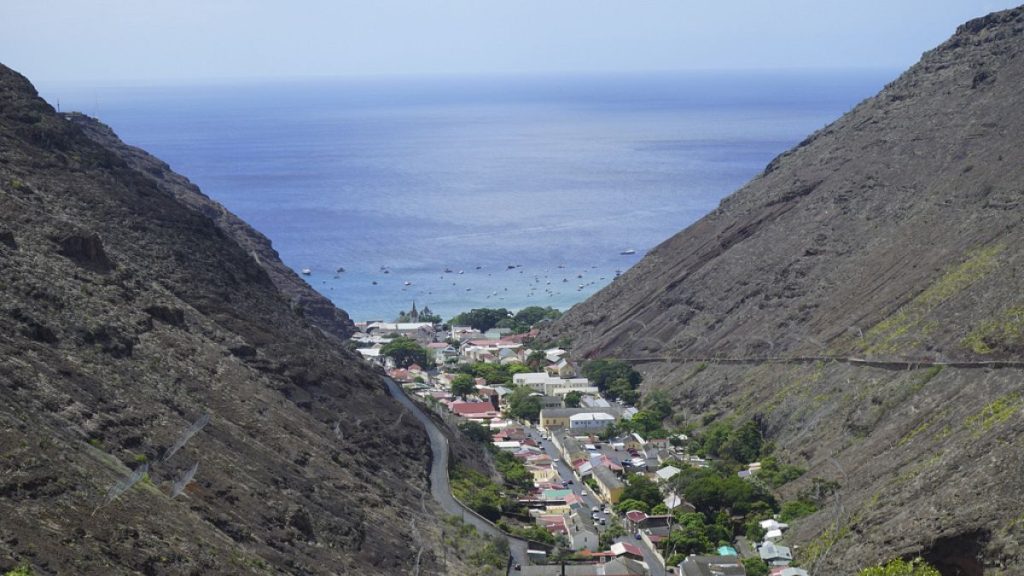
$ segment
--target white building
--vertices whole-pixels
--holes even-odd
[[[513,384],[527,386],[538,392],[548,396],[563,396],[571,392],[579,392],[583,394],[595,394],[599,392],[596,386],[591,386],[588,378],[562,378],[555,376],[551,376],[544,372],[536,373],[518,373],[513,376]]]
[[[597,412],[585,412],[583,413],[574,415],[569,418],[570,423],[569,428],[571,432],[584,432],[604,430],[610,424],[614,423],[615,419],[613,415]]]

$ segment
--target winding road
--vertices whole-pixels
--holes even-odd
[[[512,562],[524,565],[528,563],[527,542],[510,536],[499,529],[492,523],[466,507],[453,497],[448,474],[449,450],[448,440],[430,417],[406,395],[405,391],[390,378],[383,377],[390,395],[409,410],[425,428],[429,438],[432,454],[430,476],[431,495],[446,513],[461,517],[465,523],[472,525],[481,533],[508,540]]]

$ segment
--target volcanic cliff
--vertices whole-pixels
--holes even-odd
[[[675,402],[677,421],[701,422],[703,417],[754,419],[777,445],[782,458],[810,469],[804,477],[783,488],[783,495],[794,495],[814,476],[836,480],[843,486],[837,503],[796,524],[790,542],[801,546],[800,558],[818,574],[847,574],[890,557],[923,554],[948,574],[1024,574],[1021,511],[1023,450],[1024,308],[1024,9],[1018,8],[968,22],[879,93],[771,162],[762,173],[705,217],[651,251],[640,263],[560,319],[548,336],[571,336],[575,353],[631,359],[647,375],[647,388],[664,390]]]
[[[379,377],[340,345],[351,323],[280,263],[268,241],[156,159],[123,144],[104,125],[80,115],[58,115],[20,75],[0,65],[0,572],[25,562],[38,574],[391,574],[440,573],[439,539],[427,489],[429,450],[424,432],[386,393]]]

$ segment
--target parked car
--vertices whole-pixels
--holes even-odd
[[[587,496],[588,494],[589,493],[585,490],[581,490],[580,494],[582,495],[580,496]]]
[[[593,506],[591,509],[592,512],[595,513],[599,512],[600,510],[601,509],[597,506]]]

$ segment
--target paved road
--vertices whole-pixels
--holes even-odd
[[[391,396],[408,409],[426,429],[429,439],[433,456],[431,464],[430,477],[431,494],[446,513],[459,516],[467,523],[474,526],[479,532],[508,540],[513,562],[524,565],[528,563],[527,545],[526,541],[508,536],[494,525],[464,507],[452,496],[448,473],[449,448],[447,439],[431,418],[420,409],[391,378],[384,377],[383,379]]]

